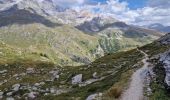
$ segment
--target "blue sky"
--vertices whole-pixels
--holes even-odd
[[[120,0],[120,2],[124,1],[128,2],[129,6],[128,4],[129,8],[133,9],[142,8],[146,5],[147,1],[148,0]]]
[[[118,0],[121,2],[127,2],[128,3],[128,7],[131,9],[143,8],[146,4],[148,0]],[[90,2],[97,2],[106,3],[106,0],[90,0]]]

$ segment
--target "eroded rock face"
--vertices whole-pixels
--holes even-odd
[[[165,69],[166,76],[165,77],[165,82],[168,86],[169,88],[170,86],[170,49],[169,51],[165,53],[160,56],[160,62],[162,62],[163,66]]]
[[[79,74],[75,76],[72,78],[72,84],[75,85],[73,84],[78,84],[82,82],[82,74]]]

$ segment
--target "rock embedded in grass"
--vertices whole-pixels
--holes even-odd
[[[7,72],[7,70],[2,70],[1,72],[0,70],[0,74],[8,73]]]
[[[29,92],[31,93],[27,93],[29,94],[27,95],[29,99],[35,99],[37,97],[38,93],[36,92]]]
[[[35,73],[35,72],[34,68],[27,68],[26,71],[27,74],[31,74]]]
[[[0,99],[4,98],[3,97],[4,92],[0,92]]]
[[[82,83],[82,76],[84,75],[81,74],[79,74],[75,76],[72,78],[72,83],[73,85],[77,84]]]
[[[11,87],[14,89],[11,90],[15,91],[18,91],[21,85],[19,84],[15,84]]]
[[[97,76],[97,72],[94,72],[92,76],[94,77],[92,78],[99,78]]]
[[[12,97],[8,97],[8,98],[5,99],[7,100],[16,100]]]

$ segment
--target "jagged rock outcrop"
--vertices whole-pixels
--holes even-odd
[[[166,45],[170,45],[170,33],[167,34],[158,40],[160,43]]]
[[[170,51],[169,51],[165,53],[160,56],[160,62],[162,62],[162,64],[165,69],[165,74],[166,74],[165,78],[165,82],[168,86],[169,88],[170,86]]]

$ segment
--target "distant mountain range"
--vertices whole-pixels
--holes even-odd
[[[170,26],[165,26],[159,23],[155,23],[147,26],[144,26],[149,29],[153,29],[158,31],[167,33],[170,32]]]

